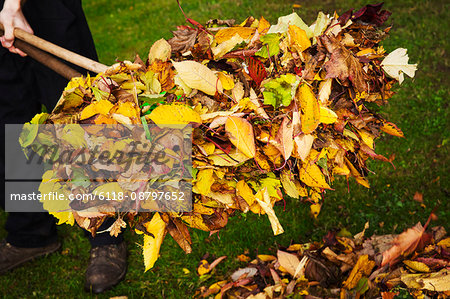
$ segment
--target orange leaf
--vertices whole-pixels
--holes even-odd
[[[404,135],[401,129],[397,127],[394,123],[390,122],[386,122],[379,128],[383,131],[388,134],[399,137],[404,137]]]

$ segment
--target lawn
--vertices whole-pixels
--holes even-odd
[[[346,179],[339,179],[334,186],[336,191],[326,193],[324,206],[316,221],[309,216],[309,205],[296,200],[288,200],[285,212],[282,206],[275,209],[286,232],[274,238],[266,216],[248,215],[236,215],[220,233],[220,238],[201,231],[191,231],[193,242],[193,253],[187,256],[169,236],[165,239],[161,249],[161,256],[152,270],[144,273],[141,252],[141,237],[128,230],[126,236],[130,253],[128,273],[125,280],[114,289],[94,297],[103,298],[124,295],[131,297],[182,298],[193,295],[200,284],[209,285],[226,272],[241,265],[235,257],[247,250],[252,259],[256,254],[273,252],[278,245],[288,246],[292,241],[301,242],[320,239],[327,231],[345,229],[353,233],[361,231],[366,221],[370,222],[369,234],[398,233],[420,221],[424,223],[436,205],[438,219],[431,225],[442,225],[448,229],[449,210],[449,123],[447,98],[449,94],[449,48],[447,33],[449,26],[449,2],[441,0],[427,1],[399,0],[385,2],[385,8],[393,12],[390,21],[394,26],[383,46],[389,52],[399,47],[407,48],[411,63],[419,63],[419,68],[413,80],[407,78],[403,84],[394,89],[398,92],[380,112],[405,132],[406,139],[386,135],[377,141],[376,151],[386,156],[395,155],[394,168],[388,163],[373,161],[368,165],[373,172],[369,177],[371,188],[367,189],[350,180],[348,193]],[[136,53],[144,58],[153,42],[162,37],[168,39],[177,25],[184,24],[184,19],[175,1],[122,1],[92,0],[83,4],[102,63],[111,64],[116,60],[132,60]],[[63,246],[62,252],[28,263],[24,266],[0,277],[0,295],[13,298],[36,297],[70,297],[77,298],[88,296],[82,289],[89,252],[88,242],[78,228],[60,226],[59,231]],[[310,25],[319,11],[344,13],[349,8],[358,8],[368,3],[364,1],[334,0],[315,1],[185,0],[181,4],[189,17],[201,23],[213,18],[244,20],[247,16],[264,17],[272,23],[276,22],[277,17],[291,13],[294,3],[301,6],[295,10]],[[201,282],[196,272],[196,267],[202,256],[206,254],[229,257],[216,268],[216,278]],[[0,238],[4,238],[3,224],[7,215],[0,211]],[[415,192],[423,193],[423,204],[413,200]]]

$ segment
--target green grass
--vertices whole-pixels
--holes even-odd
[[[267,216],[238,215],[230,219],[228,226],[220,232],[220,239],[200,231],[192,231],[193,253],[187,256],[168,235],[161,248],[161,256],[152,270],[144,273],[139,245],[141,238],[128,231],[126,236],[130,252],[128,273],[125,280],[114,289],[96,297],[107,298],[113,296],[179,298],[193,295],[201,282],[195,272],[197,264],[205,252],[215,256],[228,255],[227,259],[218,266],[216,276],[202,283],[208,285],[240,264],[235,257],[247,250],[252,258],[258,253],[273,251],[279,245],[287,246],[292,241],[297,243],[320,239],[330,229],[346,229],[353,233],[359,232],[366,221],[370,221],[369,234],[398,233],[420,221],[425,222],[432,209],[438,204],[438,220],[432,224],[448,228],[449,210],[449,123],[447,98],[449,94],[449,49],[447,33],[450,6],[445,1],[387,0],[384,7],[394,13],[390,19],[394,26],[384,45],[389,52],[399,47],[407,48],[411,62],[420,64],[414,80],[406,79],[388,105],[382,108],[382,113],[404,130],[406,139],[386,136],[378,140],[376,151],[387,156],[395,154],[395,169],[387,163],[372,162],[368,165],[375,174],[370,175],[371,189],[365,189],[351,180],[348,194],[346,180],[340,179],[335,182],[335,191],[326,194],[324,207],[317,221],[310,218],[308,204],[288,200],[285,213],[282,207],[277,207],[276,212],[286,232],[281,236],[273,237]],[[151,44],[159,38],[169,38],[177,25],[185,24],[175,1],[117,1],[93,0],[85,2],[85,9],[102,63],[113,64],[116,58],[132,60],[135,54],[145,57]],[[82,289],[89,248],[88,241],[84,239],[80,229],[62,226],[59,229],[64,252],[39,259],[0,277],[0,293],[6,297],[81,297],[88,296]],[[292,12],[292,1],[283,0],[273,1],[190,0],[181,2],[185,11],[192,18],[202,23],[213,18],[244,20],[249,14],[258,17],[262,15],[272,23],[276,22],[277,17]],[[319,10],[342,13],[351,7],[358,8],[368,3],[361,1],[326,0],[322,1],[296,1],[303,6],[297,12],[309,24],[314,21]],[[416,191],[424,193],[424,207],[412,199]],[[0,213],[0,238],[6,234],[2,229],[6,214]],[[183,268],[191,272],[184,275]]]

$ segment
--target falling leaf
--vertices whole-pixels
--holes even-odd
[[[301,83],[297,89],[296,94],[296,100],[298,101],[301,111],[300,115],[301,125],[301,130],[306,134],[310,134],[316,129],[319,124],[320,120],[320,107],[318,102],[314,94],[311,89],[306,83]]]
[[[259,191],[257,193],[255,196],[256,200],[267,215],[271,224],[274,235],[278,235],[283,233],[284,231],[273,209],[273,205],[271,203],[269,194],[267,190],[267,186]]]
[[[215,95],[216,91],[222,93],[223,89],[220,81],[217,77],[209,68],[202,64],[195,61],[184,61],[180,62],[173,62],[173,66],[174,66],[178,74],[186,85],[187,85],[191,88],[200,90],[207,94],[211,95]]]
[[[159,213],[155,213],[151,221],[145,223],[144,226],[150,235],[144,234],[144,239],[143,254],[144,258],[145,272],[152,268],[159,256],[159,252],[165,233],[166,224],[160,217]]]
[[[293,175],[290,171],[286,171],[284,169],[280,175],[280,179],[284,190],[288,196],[298,199],[300,196],[299,188],[297,187],[298,181],[297,182]]]
[[[244,180],[241,180],[237,182],[236,187],[236,194],[237,196],[241,196],[247,203],[251,207],[256,200],[252,190]]]
[[[229,116],[225,124],[225,129],[229,136],[230,140],[232,144],[249,158],[253,158],[256,152],[253,129],[252,125],[246,120],[242,118],[233,116]]]
[[[411,78],[413,78],[417,69],[417,64],[408,64],[409,58],[407,54],[407,49],[402,48],[398,48],[385,57],[381,64],[384,71],[391,77],[399,81],[399,85],[403,82],[404,78],[403,73],[407,75]]]

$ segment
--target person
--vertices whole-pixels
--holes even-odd
[[[5,206],[5,124],[19,124],[30,121],[35,114],[41,112],[42,104],[50,111],[54,107],[64,88],[68,84],[66,80],[49,69],[33,60],[14,45],[14,28],[19,28],[79,54],[97,60],[97,56],[93,40],[81,4],[81,0],[0,0],[0,21],[4,27],[4,35],[0,37],[1,44],[0,51],[0,130],[2,143],[0,153],[1,188],[0,199],[3,210]],[[0,243],[0,273],[3,273],[31,259],[57,251],[61,245],[57,238],[55,219],[49,213],[33,213],[22,212],[8,214],[5,226],[7,233],[6,239]],[[107,233],[98,234],[94,238],[86,231],[91,245],[90,257],[85,276],[85,290],[97,293],[107,290],[123,279],[127,269],[126,260],[127,254],[126,245],[121,234],[117,237],[112,237]],[[98,230],[102,231],[109,227],[115,219],[108,219]]]

